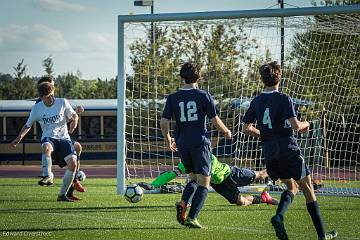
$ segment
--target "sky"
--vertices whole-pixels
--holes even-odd
[[[134,6],[134,0],[0,0],[0,73],[14,73],[13,67],[23,59],[27,67],[27,73],[31,76],[41,76],[45,74],[42,64],[42,60],[50,56],[54,59],[54,70],[56,75],[63,74],[69,72],[75,73],[80,71],[83,79],[108,79],[116,77],[117,53],[117,16],[132,14],[150,14],[150,7],[142,7]],[[234,10],[277,8],[277,0],[154,0],[154,13],[190,12]],[[311,7],[311,0],[285,0],[285,7]]]

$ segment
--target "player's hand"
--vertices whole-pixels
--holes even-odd
[[[83,112],[84,112],[84,110],[83,106],[77,106],[76,109],[76,113],[79,114]]]
[[[231,139],[232,138],[232,134],[230,130],[229,130],[224,133],[224,137],[227,139]]]
[[[16,148],[18,144],[20,141],[20,140],[17,136],[17,138],[13,140],[10,144],[10,147],[15,148]]]
[[[177,150],[177,148],[176,143],[174,138],[171,138],[170,143],[170,145],[169,145],[172,152],[176,152]]]
[[[301,129],[297,132],[301,133],[305,133],[309,131],[309,129],[310,125],[308,121],[304,121],[303,124],[305,125],[304,128]]]

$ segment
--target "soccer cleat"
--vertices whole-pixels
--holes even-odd
[[[67,196],[63,195],[59,195],[57,199],[57,201],[70,202],[74,202],[74,200],[69,199]]]
[[[178,222],[182,225],[186,224],[185,223],[186,215],[186,208],[187,208],[184,201],[182,199],[180,202],[176,202],[175,207],[176,205],[176,213],[177,211],[176,217]]]
[[[189,228],[203,228],[203,227],[198,221],[195,217],[195,219],[191,219],[188,218],[185,220],[185,224],[184,225]]]
[[[326,236],[321,238],[320,237],[317,239],[322,240],[329,240],[334,239],[336,238],[338,234],[337,231],[333,230],[333,231],[328,232],[324,235]]]
[[[80,181],[76,180],[75,180],[73,184],[74,189],[79,192],[84,192],[87,190],[81,185]]]
[[[71,196],[67,196],[67,198],[74,201],[78,201],[82,199],[81,198],[74,195],[69,195]]]
[[[263,191],[261,195],[261,202],[264,203],[270,204],[273,205],[277,205],[279,204],[278,200],[275,199],[271,197],[267,191]]]
[[[288,240],[288,238],[284,225],[282,218],[281,219],[280,215],[276,215],[272,217],[271,222],[274,228],[276,235],[277,236],[279,240]]]
[[[38,182],[39,185],[42,186],[50,186],[54,184],[53,182],[53,178],[51,178],[47,176],[43,178],[39,181]]]

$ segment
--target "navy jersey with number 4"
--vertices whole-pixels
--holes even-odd
[[[292,99],[288,96],[284,94],[277,91],[273,91],[269,92],[263,92],[258,96],[253,99],[242,121],[247,124],[257,122],[257,127],[260,131],[261,139],[262,141],[271,139],[275,137],[279,137],[292,136],[293,132],[290,124],[288,120],[289,119],[297,116],[296,115]]]
[[[176,126],[174,134],[175,139],[178,146],[191,147],[202,145],[206,137],[206,116],[210,119],[214,118],[216,115],[216,110],[215,105],[211,96],[208,92],[198,89],[192,88],[190,89],[182,89],[168,96],[162,117],[168,119],[174,118],[176,122]]]

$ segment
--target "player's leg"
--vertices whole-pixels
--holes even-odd
[[[82,147],[80,143],[76,141],[73,141],[73,142],[77,157],[77,167],[74,175],[75,175],[73,183],[73,186],[69,189],[74,188],[76,191],[81,192],[85,192],[86,190],[81,184],[79,180],[76,177],[78,172],[80,168],[80,156],[82,151]]]
[[[71,141],[63,140],[59,140],[59,152],[60,150],[64,157],[65,156],[63,159],[66,163],[67,167],[67,169],[64,174],[62,186],[61,186],[58,198],[58,201],[73,201],[68,198],[67,199],[66,195],[68,191],[73,182],[75,172],[77,168],[77,161],[75,152],[74,147]]]
[[[336,237],[337,235],[336,231],[332,231],[328,233],[325,233],[325,230],[322,218],[321,217],[319,206],[314,192],[313,186],[310,175],[307,175],[307,176],[297,181],[298,184],[304,195],[306,200],[306,204],[308,212],[312,219],[315,228],[319,239],[332,239]]]
[[[197,222],[197,217],[201,210],[207,198],[208,192],[208,188],[210,187],[211,171],[211,150],[210,145],[205,145],[198,148],[192,148],[190,151],[192,161],[195,175],[196,173],[196,179],[197,187],[195,192],[193,196],[191,206],[185,224],[187,226],[197,228],[203,227]],[[184,162],[186,170],[186,164]]]
[[[58,199],[58,201],[72,201],[72,200],[66,197],[68,191],[72,183],[74,178],[74,174],[76,169],[77,164],[76,159],[76,155],[73,155],[65,159],[67,165],[67,169],[64,174],[63,181],[59,194]]]
[[[208,189],[210,185],[210,179],[211,177],[207,175],[197,174],[196,175],[196,179],[197,187],[192,199],[192,201],[189,213],[185,222],[185,225],[189,227],[198,228],[202,228],[202,226],[198,223],[197,218],[197,217],[201,210],[204,204],[208,194]]]
[[[186,185],[183,191],[182,196],[180,201],[175,204],[177,213],[177,220],[180,224],[184,225],[185,223],[186,215],[186,211],[187,207],[189,204],[192,197],[198,186],[196,182],[196,175],[193,173],[188,173],[190,180]]]
[[[181,200],[175,204],[176,208],[176,214],[177,220],[180,224],[184,225],[186,216],[187,205],[192,197],[197,188],[196,177],[194,173],[194,171],[192,159],[190,151],[188,148],[182,148],[178,146],[178,152],[183,164],[184,164],[184,168],[189,175],[190,180],[186,185],[183,191],[181,198]]]
[[[259,171],[255,171],[245,168],[231,167],[231,173],[228,178],[224,180],[223,184],[229,185],[235,184],[233,187],[235,190],[229,192],[236,196],[236,204],[238,205],[245,206],[253,204],[267,203],[268,204],[275,205],[279,204],[277,200],[272,198],[266,191],[263,191],[261,195],[246,196],[242,196],[238,190],[238,187],[247,186],[255,181],[260,179],[264,179],[268,177],[266,170]],[[234,192],[235,191],[235,195]]]
[[[298,187],[296,183],[293,179],[282,179],[282,180],[285,184],[287,186],[287,190],[286,190],[282,193],[278,207],[276,213],[276,215],[272,217],[271,222],[275,230],[278,239],[283,240],[287,240],[288,238],[285,228],[284,223],[284,216],[286,212],[290,206],[294,198],[294,197],[298,191]]]
[[[51,155],[54,149],[53,147],[50,139],[47,140],[42,142],[41,149],[42,147],[42,162],[43,174],[43,178],[37,183],[42,186],[48,186],[53,185],[53,179],[54,177],[52,171],[52,162]]]

